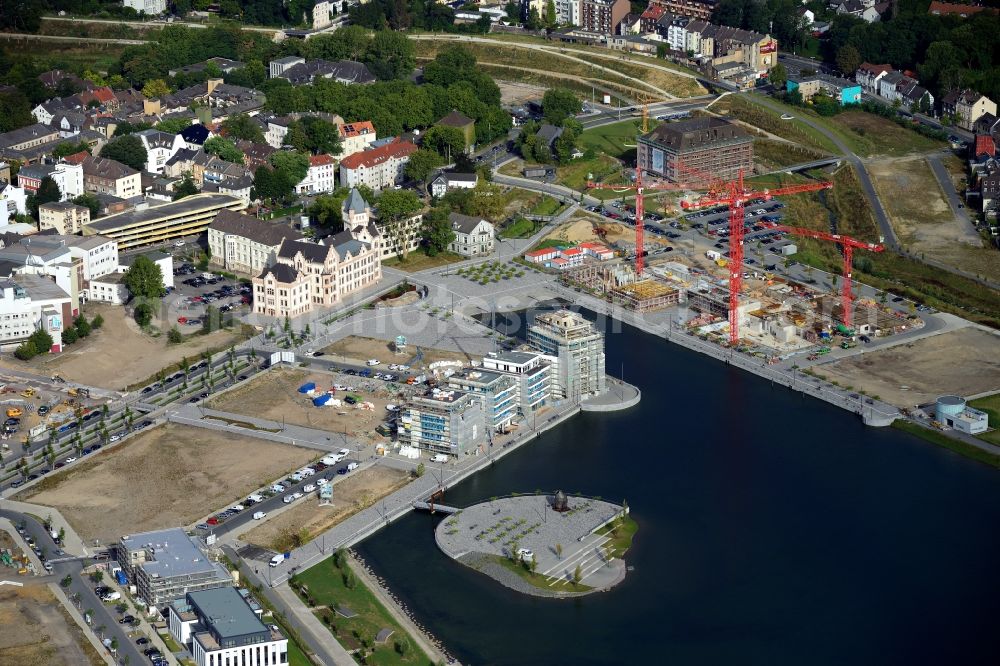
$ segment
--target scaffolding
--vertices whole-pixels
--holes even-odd
[[[654,312],[678,304],[680,300],[680,290],[651,279],[646,279],[630,284],[624,285],[611,289],[609,293],[613,302],[640,313]]]

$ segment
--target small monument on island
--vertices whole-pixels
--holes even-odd
[[[558,490],[552,499],[552,510],[556,512],[563,513],[570,509],[567,495],[562,490]]]

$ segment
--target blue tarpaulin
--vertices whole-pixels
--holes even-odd
[[[309,392],[315,390],[316,386],[315,382],[309,382],[299,387],[298,392],[304,394]]]
[[[313,399],[313,404],[318,407],[323,406],[332,398],[329,394],[323,394]]]

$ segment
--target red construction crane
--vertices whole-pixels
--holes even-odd
[[[846,236],[790,226],[766,224],[768,228],[800,236],[839,243],[843,249],[843,282],[841,288],[841,299],[843,324],[847,327],[852,327],[853,315],[852,301],[854,297],[852,289],[852,262],[854,249],[862,249],[874,252],[881,252],[885,249],[882,244],[865,242]]]
[[[644,269],[644,189],[663,190],[673,190],[692,189],[692,185],[684,183],[658,183],[644,186],[642,179],[642,168],[637,166],[635,170],[635,183],[631,185],[616,185],[596,183],[588,181],[587,185],[588,189],[604,189],[619,190],[636,189],[636,209],[635,218],[636,240],[636,250],[635,269],[637,277],[641,277]]]
[[[722,205],[729,206],[729,245],[730,249],[729,268],[729,306],[728,313],[730,328],[730,342],[734,347],[739,341],[739,300],[743,277],[744,241],[745,220],[744,207],[747,201],[757,198],[767,200],[779,195],[804,193],[833,187],[832,182],[824,182],[787,186],[774,189],[755,190],[744,184],[742,169],[736,180],[723,183],[721,186],[710,187],[709,192],[694,202],[681,201],[682,208],[686,209]]]

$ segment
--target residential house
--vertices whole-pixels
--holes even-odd
[[[24,188],[15,186],[4,180],[0,180],[0,226],[7,226],[17,214],[23,215],[27,213],[26,205],[27,201],[27,194]]]
[[[370,121],[362,121],[351,123],[343,123],[338,125],[338,131],[340,136],[341,150],[338,157],[342,158],[364,150],[368,149],[377,138],[376,131],[373,125]]]
[[[172,134],[154,129],[149,129],[134,133],[142,142],[147,152],[146,172],[158,174],[162,173],[166,161],[180,150],[186,147],[185,139],[180,134]]]
[[[83,224],[90,223],[90,212],[89,208],[66,202],[50,202],[39,205],[39,229],[43,231],[47,229],[53,229],[59,234],[73,235],[81,232]]]
[[[786,91],[791,92],[797,90],[801,95],[803,100],[812,100],[815,95],[822,93],[834,99],[842,106],[859,104],[861,100],[861,88],[860,84],[842,78],[821,74],[804,77],[789,77],[786,82]]]
[[[878,81],[878,95],[891,103],[896,103],[905,108],[929,108],[933,106],[934,100],[933,96],[914,79],[896,71],[891,71],[884,74]]]
[[[258,275],[267,267],[275,263],[278,250],[285,240],[301,240],[303,235],[284,224],[264,221],[232,210],[220,210],[208,227],[207,240],[211,255],[211,263],[228,271],[254,275]]]
[[[342,125],[344,121],[339,115],[324,113],[315,112],[311,113],[294,113],[283,116],[271,116],[263,119],[266,142],[274,148],[280,149],[284,143],[284,139],[288,132],[290,124],[294,121],[307,117],[313,117],[322,119],[336,126]]]
[[[203,124],[199,123],[194,123],[185,128],[181,131],[180,135],[189,150],[196,151],[200,150],[206,141],[216,135],[210,129]]]
[[[21,273],[0,281],[0,347],[11,349],[25,340],[38,330],[45,330],[51,335],[53,342],[49,351],[53,353],[61,352],[63,348],[61,337],[64,322],[71,322],[75,316],[72,296],[49,276],[27,273]]]
[[[279,150],[278,149],[266,143],[257,143],[246,140],[239,140],[235,142],[237,147],[244,155],[244,161],[246,165],[251,171],[255,171],[257,167],[270,164],[270,156]]]
[[[551,150],[554,150],[554,143],[563,134],[563,128],[549,124],[543,123],[537,131],[535,136],[537,141],[542,142]]]
[[[141,176],[139,172],[126,165],[111,159],[87,156],[82,162],[84,190],[88,192],[110,194],[121,199],[128,199],[141,195]]]
[[[344,228],[350,230],[355,237],[363,240],[367,237],[377,238],[379,254],[381,261],[404,255],[417,249],[421,241],[422,214],[418,214],[406,219],[391,221],[385,221],[381,224],[376,224],[376,217],[367,201],[363,198],[358,190],[354,187],[342,205],[342,217]]]
[[[580,25],[580,18],[581,0],[555,0],[556,19],[558,24],[575,25]],[[539,16],[544,19],[546,7],[540,10]]]
[[[456,239],[448,246],[451,252],[467,257],[490,256],[493,252],[494,248],[495,230],[493,224],[482,218],[451,212],[448,218]]]
[[[0,159],[11,160],[16,160],[22,163],[36,163],[43,157],[51,153],[52,149],[59,143],[61,137],[58,129],[39,124],[35,124],[0,134]]]
[[[855,73],[855,79],[864,92],[877,95],[879,90],[879,83],[884,76],[894,71],[892,65],[888,64],[875,64],[864,62]]]
[[[314,5],[312,11],[312,30],[321,30],[330,26],[332,22],[332,15],[336,13],[335,3],[332,3],[328,0],[322,0]],[[336,3],[338,7],[340,3]]]
[[[147,605],[160,607],[197,591],[233,586],[233,580],[224,566],[208,557],[202,550],[195,538],[189,535],[181,528],[166,529],[127,535],[120,538],[116,550],[117,560],[129,583],[136,586],[138,597]]]
[[[74,86],[80,89],[85,89],[89,82],[85,81],[75,74],[58,69],[40,73],[37,78],[46,88],[55,89],[63,79],[67,79],[74,84]]]
[[[461,173],[446,171],[442,171],[431,182],[430,188],[432,196],[438,198],[444,196],[449,190],[456,189],[474,189],[478,181],[478,174],[474,172],[472,173]]]
[[[883,3],[884,6],[880,7],[876,5],[875,0],[837,0],[830,5],[837,14],[854,16],[863,20],[869,23],[878,22],[881,18],[881,13],[888,9],[889,3]]]
[[[641,27],[641,15],[631,13],[627,13],[620,21],[616,28],[615,34],[622,35],[639,35]]]
[[[417,150],[417,146],[407,141],[397,139],[380,147],[352,154],[344,158],[340,163],[340,182],[343,187],[355,187],[359,185],[365,185],[375,190],[391,187],[402,181],[404,168],[411,154]]]
[[[320,59],[300,62],[283,69],[278,75],[272,75],[272,78],[284,78],[294,85],[301,85],[310,83],[319,78],[332,79],[340,83],[349,84],[366,84],[376,82],[375,78],[364,64],[356,61],[344,60],[333,62]]]
[[[456,110],[454,110],[435,123],[435,125],[458,128],[462,133],[464,138],[466,152],[471,152],[476,140],[475,129],[475,121]]]
[[[942,111],[944,116],[954,116],[956,125],[971,132],[978,118],[988,113],[997,116],[997,104],[984,95],[969,89],[948,92],[942,100]]]
[[[983,11],[992,12],[997,12],[995,8],[979,5],[962,4],[942,2],[934,0],[929,4],[928,13],[934,15],[945,15],[966,18]]]

